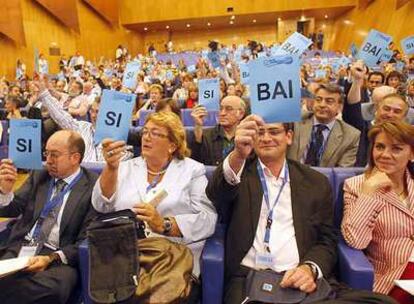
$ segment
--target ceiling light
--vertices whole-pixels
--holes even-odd
[[[304,15],[302,15],[300,19],[301,21],[305,21],[306,19]]]
[[[186,26],[188,29],[191,25],[190,24],[186,24]]]
[[[280,17],[279,16],[277,20],[280,21],[283,19]]]
[[[168,25],[167,24],[166,29],[169,29],[171,27]]]
[[[144,27],[144,31],[147,31],[149,29],[146,27]]]
[[[230,19],[233,20],[235,19],[235,15],[232,15]]]
[[[326,13],[324,17],[326,18],[324,19],[328,19],[328,15]]]
[[[255,23],[257,22],[256,19],[253,19],[252,22]]]
[[[233,20],[229,20],[231,21],[229,22],[231,25],[235,23],[234,22]]]
[[[209,22],[208,21],[207,26],[211,26],[211,23]]]

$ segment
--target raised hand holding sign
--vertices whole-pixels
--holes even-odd
[[[132,94],[124,93],[112,90],[104,90],[102,96],[102,100],[98,116],[96,130],[94,138],[95,144],[99,144],[103,139],[108,138],[115,140],[121,140],[125,141],[127,140],[129,128],[131,124],[132,112],[135,102],[136,95]]]
[[[42,169],[41,146],[41,120],[33,119],[10,119],[10,126],[9,151],[9,157],[17,168],[30,169]]]

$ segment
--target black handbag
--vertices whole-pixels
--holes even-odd
[[[131,210],[127,209],[98,216],[87,228],[87,233],[89,256],[89,280],[88,285],[90,298],[97,303],[113,303],[126,300],[134,295],[138,284],[137,275],[139,271],[137,239],[140,237],[145,237],[144,230],[144,223],[136,220],[136,216]]]
[[[241,303],[253,303],[251,302],[282,304],[308,304],[313,303],[331,298],[333,294],[332,290],[328,282],[323,278],[316,280],[317,287],[316,291],[310,294],[308,294],[298,289],[288,288],[283,288],[279,285],[283,278],[284,273],[277,273],[271,270],[251,270],[246,279],[246,299]]]

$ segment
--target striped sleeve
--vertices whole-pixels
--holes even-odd
[[[57,99],[52,96],[48,90],[43,91],[38,98],[42,100],[42,104],[46,106],[52,119],[63,129],[69,129],[79,131],[80,127],[77,120],[72,117],[69,113],[64,110],[62,106]]]
[[[365,249],[369,244],[372,239],[372,233],[376,223],[378,216],[386,204],[381,198],[379,193],[375,193],[371,195],[362,194],[360,189],[358,189],[358,179],[362,178],[358,176],[358,177],[346,180],[344,186],[344,211],[341,229],[344,239],[348,245],[357,249]]]

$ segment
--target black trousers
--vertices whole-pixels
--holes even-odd
[[[58,265],[56,266],[52,266],[44,271],[36,273],[19,272],[15,274],[0,279],[1,301],[2,304],[20,304],[33,303],[52,304],[67,303],[71,295],[75,288],[78,279],[78,275],[76,269],[67,265]]]
[[[28,303],[51,304],[65,304],[74,299],[74,292],[78,282],[78,273],[77,269],[65,264],[56,265],[52,263],[46,270],[35,273],[21,271],[0,279],[0,304],[24,304]],[[12,247],[0,256],[0,260],[17,257],[18,248]],[[40,252],[41,255],[49,255],[52,251],[45,247]]]
[[[366,304],[398,304],[395,300],[385,295],[363,290],[354,290],[347,287],[345,285],[334,282],[331,287],[336,291],[336,299],[318,302],[320,303],[329,304],[359,304],[357,303]],[[224,303],[227,304],[240,304],[246,297],[245,283],[248,270],[246,267],[241,267],[237,274],[230,278],[225,288]]]

